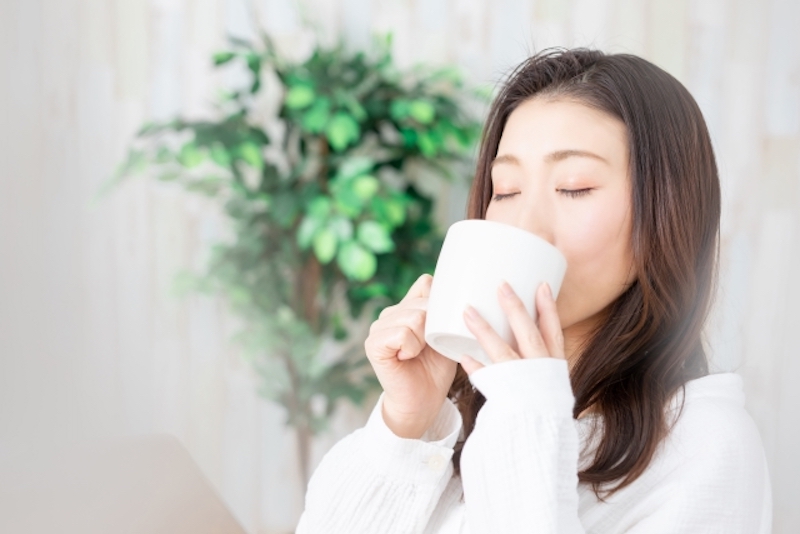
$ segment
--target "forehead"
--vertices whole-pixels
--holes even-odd
[[[607,113],[572,100],[553,100],[532,98],[522,103],[510,114],[503,131],[498,148],[497,156],[512,155],[520,160],[542,160],[546,155],[558,150],[582,150],[595,153],[607,160],[612,166],[622,168],[628,165],[628,142],[627,129],[622,121]]]

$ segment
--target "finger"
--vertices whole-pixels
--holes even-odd
[[[474,372],[485,366],[464,353],[461,357],[461,364],[464,369],[469,376]]]
[[[539,329],[549,354],[554,358],[565,359],[564,339],[556,304],[553,298],[551,290],[548,284],[544,283],[538,288],[536,302],[539,319]]]
[[[427,312],[423,309],[415,308],[400,308],[394,310],[383,319],[375,322],[370,329],[370,334],[383,330],[395,328],[401,326],[408,326],[420,339],[424,339],[424,332]]]
[[[378,331],[368,337],[365,343],[365,349],[369,358],[378,361],[392,359],[406,360],[416,357],[422,350],[425,346],[425,343],[417,337],[413,330],[406,326],[398,326]]]
[[[550,353],[535,322],[527,310],[523,302],[509,284],[504,281],[498,289],[500,303],[508,318],[511,329],[516,340],[520,356],[524,358],[534,358],[549,357]]]
[[[468,305],[464,311],[463,315],[466,325],[476,338],[479,343],[490,358],[495,363],[512,360],[519,359],[519,355],[511,348],[485,319],[480,316],[479,312],[472,307]]]
[[[410,298],[404,297],[404,300],[397,304],[388,306],[383,309],[378,316],[378,320],[383,320],[390,317],[400,311],[407,309],[416,309],[427,310],[429,298],[427,297],[420,297]]]
[[[400,302],[403,303],[410,299],[421,297],[428,297],[433,278],[429,273],[423,273],[412,285],[407,292],[405,296]]]

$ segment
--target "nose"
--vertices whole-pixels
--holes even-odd
[[[554,222],[554,216],[550,199],[542,192],[538,192],[530,195],[518,204],[519,208],[513,216],[511,224],[528,231],[547,241],[551,244],[555,245]]]

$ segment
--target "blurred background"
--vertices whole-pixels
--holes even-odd
[[[716,371],[736,371],[744,378],[748,409],[761,431],[773,482],[776,533],[800,532],[800,415],[800,353],[794,336],[800,326],[800,282],[793,272],[800,259],[800,3],[792,0],[221,0],[2,0],[0,7],[0,441],[0,455],[39,445],[106,436],[164,432],[178,437],[248,533],[291,533],[302,510],[302,477],[295,431],[286,424],[287,408],[260,395],[263,378],[232,336],[241,329],[241,320],[221,295],[175,292],[175,274],[204,267],[212,245],[231,236],[231,226],[215,197],[194,194],[163,180],[130,178],[99,199],[96,192],[113,176],[143,124],[181,116],[191,120],[215,119],[219,91],[250,82],[249,72],[216,54],[229,47],[228,35],[252,41],[264,30],[287,58],[302,62],[315,46],[333,44],[340,36],[351,49],[373,49],[373,35],[393,34],[390,47],[397,69],[457,67],[466,85],[490,92],[505,72],[533,52],[549,46],[586,46],[641,55],[667,70],[687,86],[704,112],[717,153],[724,195],[720,287],[707,338]],[[340,399],[327,427],[309,441],[308,468],[312,470],[334,442],[364,423],[377,394],[367,387],[352,395],[361,405]],[[435,190],[434,218],[442,228],[465,216],[466,181],[462,178]],[[425,106],[415,108],[417,122],[425,124]],[[304,92],[297,90],[295,108],[302,109]],[[469,107],[482,120],[480,103]]]

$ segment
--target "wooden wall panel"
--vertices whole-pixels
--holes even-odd
[[[276,36],[283,48],[301,55],[309,34],[301,32],[304,20],[316,27],[328,43],[342,32],[353,45],[365,46],[374,33],[393,32],[395,57],[403,67],[420,62],[460,65],[475,84],[491,85],[530,52],[550,46],[590,46],[642,55],[671,72],[691,90],[705,114],[717,154],[723,187],[722,254],[719,295],[707,333],[717,370],[736,370],[745,378],[749,408],[763,435],[773,476],[777,534],[800,530],[800,513],[791,499],[800,493],[800,422],[795,408],[800,404],[800,354],[791,335],[800,325],[800,286],[792,267],[800,261],[800,75],[799,4],[792,0],[535,0],[124,0],[11,0],[0,4],[0,234],[0,454],[28,442],[134,432],[169,432],[179,437],[247,530],[253,533],[290,532],[302,509],[292,434],[282,427],[282,410],[256,397],[253,375],[228,340],[237,324],[219,300],[195,295],[179,300],[170,291],[175,271],[202,266],[209,244],[227,235],[224,219],[212,204],[150,181],[133,181],[100,201],[92,202],[99,185],[114,169],[134,131],[145,119],[175,116],[208,117],[216,90],[247,79],[242,69],[213,70],[208,58],[225,43],[225,35],[254,36],[254,19]],[[347,407],[313,446],[314,465],[338,439],[364,423],[367,411]],[[449,190],[439,216],[444,224],[463,217],[464,188]]]

